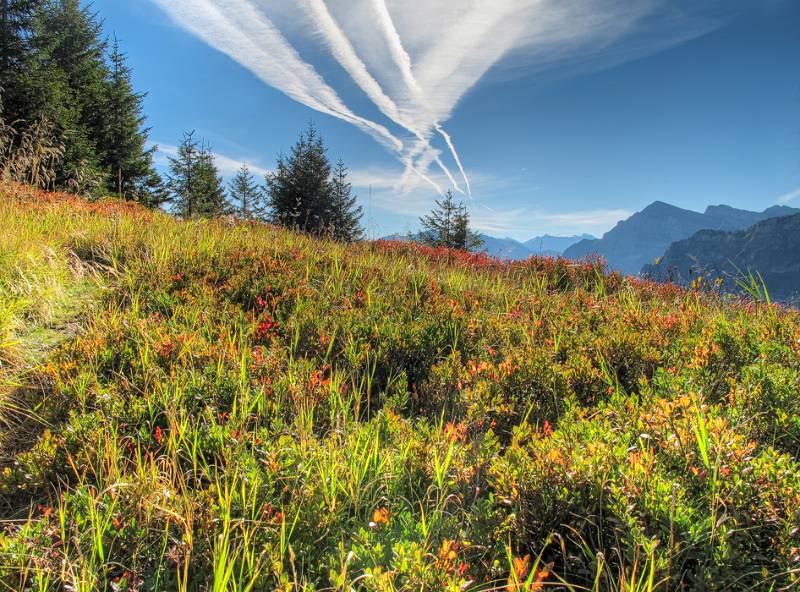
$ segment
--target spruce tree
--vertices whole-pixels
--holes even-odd
[[[134,92],[131,80],[131,71],[126,62],[126,56],[120,49],[118,41],[114,38],[109,58],[110,66],[110,75],[105,87],[103,127],[98,150],[102,167],[110,172],[107,189],[121,198],[138,201],[150,205],[157,205],[163,198],[163,194],[158,188],[157,174],[153,166],[153,149],[147,149],[148,129],[144,127],[143,102],[146,94]]]
[[[210,147],[203,142],[196,140],[193,131],[185,134],[176,156],[169,158],[170,168],[167,186],[172,196],[177,213],[185,218],[190,218],[198,216],[211,217],[226,214],[229,210],[223,186]]]
[[[177,150],[176,156],[169,158],[169,167],[170,171],[167,176],[167,188],[171,195],[176,213],[187,218],[192,217],[196,211],[196,185],[195,176],[200,147],[199,143],[195,138],[195,131],[184,133],[183,139]]]
[[[239,217],[245,220],[259,219],[263,217],[264,213],[264,198],[263,189],[257,184],[253,175],[250,171],[246,164],[243,164],[229,185],[229,192],[232,208]]]
[[[27,49],[25,35],[29,29],[35,6],[35,0],[0,0],[0,72],[5,82],[7,73],[17,69],[24,60],[25,54]]]
[[[469,223],[469,215],[465,205],[461,203],[456,214],[454,227],[453,240],[454,248],[469,251],[477,251],[483,246],[484,242],[477,233],[471,230]]]
[[[53,131],[53,140],[65,148],[55,171],[54,185],[83,193],[113,193],[152,206],[159,205],[165,197],[164,186],[153,166],[153,149],[147,150],[147,131],[143,126],[142,103],[144,96],[133,91],[130,71],[116,41],[106,62],[107,44],[103,36],[101,21],[91,9],[91,4],[75,0],[0,0],[0,113],[7,124],[17,122],[17,130],[39,126]]]
[[[22,83],[28,69],[31,57],[31,51],[29,39],[36,7],[40,0],[0,0],[0,109],[5,120],[8,125],[18,120],[29,120],[29,115],[24,95],[21,91]]]
[[[105,97],[109,71],[104,56],[107,46],[102,36],[102,23],[89,7],[82,7],[79,0],[44,0],[37,8],[33,24],[30,42],[35,55],[26,78],[26,96],[33,119],[45,118],[53,122],[66,148],[58,178],[58,184],[80,190],[106,187],[108,170],[102,165],[98,150],[105,127]]]
[[[348,242],[359,240],[363,237],[363,230],[360,224],[363,214],[362,208],[357,205],[357,197],[351,194],[352,188],[347,179],[347,170],[341,158],[334,169],[331,186],[331,216],[329,222],[330,234],[335,239]]]
[[[163,206],[171,201],[171,196],[161,175],[153,168],[148,176],[140,180],[137,184],[137,202],[149,208],[158,208]],[[155,152],[158,147],[154,147]]]
[[[227,200],[222,178],[219,173],[211,147],[202,142],[199,156],[197,173],[196,177],[199,197],[198,204],[198,215],[209,217],[226,215],[231,213],[230,205]]]
[[[429,215],[419,218],[423,229],[420,235],[421,242],[429,246],[438,247],[442,246],[450,247],[453,241],[454,227],[458,206],[453,199],[452,192],[449,190],[442,201],[436,200],[436,207]]]
[[[279,155],[276,172],[267,176],[269,219],[275,224],[319,235],[324,234],[330,227],[332,214],[331,197],[331,167],[327,157],[324,141],[318,134],[316,129],[311,123],[307,130],[302,133],[297,143],[292,148],[289,156]]]
[[[444,247],[465,250],[477,250],[483,243],[479,236],[469,228],[469,217],[465,206],[461,203],[456,203],[453,198],[452,191],[448,191],[443,200],[436,200],[436,207],[431,214],[419,219],[424,230],[419,234],[420,242],[435,247]]]

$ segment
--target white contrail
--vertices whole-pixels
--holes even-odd
[[[443,196],[445,193],[441,186],[437,183],[424,172],[422,172],[427,170],[430,164],[430,161],[424,161],[421,166],[418,162],[416,166],[413,163],[409,165],[410,170],[412,171],[432,186],[439,195]]]
[[[413,102],[419,102],[423,93],[413,73],[412,61],[402,42],[402,40],[387,6],[385,0],[371,0],[371,5],[378,20],[378,24],[382,33],[388,44],[390,54],[401,73],[403,80]]]
[[[420,175],[419,171],[425,171],[429,168],[430,164],[436,160],[437,156],[437,152],[435,149],[428,147],[423,153],[417,161],[416,166],[419,170],[413,167],[411,170]],[[433,181],[429,180],[432,183],[437,186],[437,193],[443,196],[444,192],[441,187]]]
[[[399,154],[405,149],[404,144],[383,126],[353,113],[342,101],[334,90],[328,86],[311,65],[303,61],[294,49],[268,19],[251,5],[247,0],[216,0],[213,4],[208,0],[153,0],[179,24],[216,49],[227,55],[248,69],[264,81],[298,102],[316,110],[351,123],[370,135],[393,152]]]
[[[326,43],[335,58],[355,82],[366,94],[384,115],[416,136],[420,143],[429,146],[429,140],[424,137],[424,133],[405,117],[400,112],[395,102],[385,94],[381,86],[370,73],[366,65],[358,55],[354,47],[329,10],[324,0],[305,0],[303,5],[316,24]],[[458,191],[463,192],[450,171],[437,156],[434,160]],[[413,169],[413,156],[405,155],[401,159],[405,167]]]
[[[470,182],[465,170],[461,162],[458,152],[457,152],[451,137],[437,121],[435,126],[437,131],[440,133],[449,147],[464,180],[467,188],[467,192],[471,197],[472,193]]]
[[[585,50],[590,56],[592,51],[607,47],[665,4],[659,0],[641,0],[637,3],[626,0],[469,0],[469,9],[461,12],[444,27],[435,31],[435,41],[427,47],[415,64],[414,72],[419,85],[426,90],[426,102],[432,121],[448,121],[456,105],[490,70],[511,52],[524,48],[531,63],[554,64]],[[435,4],[438,0],[425,0]]]
[[[397,123],[401,118],[398,110],[393,100],[386,95],[380,85],[369,72],[367,67],[358,55],[350,41],[334,18],[323,0],[304,0],[303,5],[314,21],[333,55],[354,81],[386,116]]]
[[[406,149],[403,143],[383,126],[353,113],[309,63],[305,62],[266,16],[259,11],[247,0],[215,0],[214,5],[208,0],[154,0],[181,25],[215,48],[247,68],[268,84],[276,88],[301,104],[351,123],[369,134],[403,161]],[[440,193],[442,188],[417,167],[410,169]]]
[[[398,186],[404,190],[408,190],[410,186],[412,174],[420,175],[419,170],[426,171],[431,164],[439,159],[439,151],[428,144],[417,142],[410,152],[412,160],[416,160],[416,168],[412,166],[406,169],[402,175],[400,180]],[[453,188],[463,194],[464,193],[458,186],[452,178],[449,179],[453,184]],[[437,184],[437,193],[443,196],[445,191]],[[433,181],[428,180],[429,184]]]
[[[411,58],[405,48],[385,0],[372,0],[371,4],[378,18],[378,23],[381,31],[388,44],[391,56],[400,71],[410,96],[411,102],[418,105],[424,102],[424,93],[414,76]],[[440,122],[436,121],[433,126],[445,140],[450,151],[459,169],[467,189],[467,193],[471,195],[471,189],[470,182],[451,137],[442,128]],[[447,175],[457,190],[461,191],[451,175]],[[437,163],[441,162],[437,157]]]
[[[530,24],[527,18],[529,9],[545,0],[477,0],[471,10],[463,15],[454,25],[442,31],[439,41],[423,56],[416,69],[417,80],[422,88],[431,89],[425,95],[435,121],[443,121],[449,118],[452,110],[466,92],[476,84],[478,80],[514,46],[518,38]]]

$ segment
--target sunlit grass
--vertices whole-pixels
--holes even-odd
[[[6,529],[0,536],[0,581],[10,590],[545,590],[787,589],[797,585],[800,511],[800,317],[767,301],[727,303],[713,296],[608,275],[599,264],[543,259],[504,265],[485,257],[399,244],[341,245],[255,224],[184,222],[117,202],[93,203],[6,185],[0,205],[0,355],[4,397],[0,497]]]

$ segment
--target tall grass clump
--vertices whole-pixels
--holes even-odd
[[[24,183],[45,189],[52,188],[56,175],[56,168],[64,154],[64,146],[55,138],[54,127],[50,121],[43,119],[25,127],[19,122],[12,124],[5,122],[0,116],[0,180]]]

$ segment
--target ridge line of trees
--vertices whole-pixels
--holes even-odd
[[[186,218],[234,215],[245,220],[258,220],[320,236],[325,236],[342,241],[354,241],[363,238],[362,211],[347,179],[347,169],[341,158],[335,166],[330,163],[324,141],[313,124],[309,124],[289,153],[279,155],[276,170],[265,175],[265,185],[260,185],[247,165],[243,164],[228,184],[227,196],[210,148],[206,142],[197,140],[194,132],[186,132],[175,156],[169,158],[169,170],[166,186],[172,198],[173,212]]]

